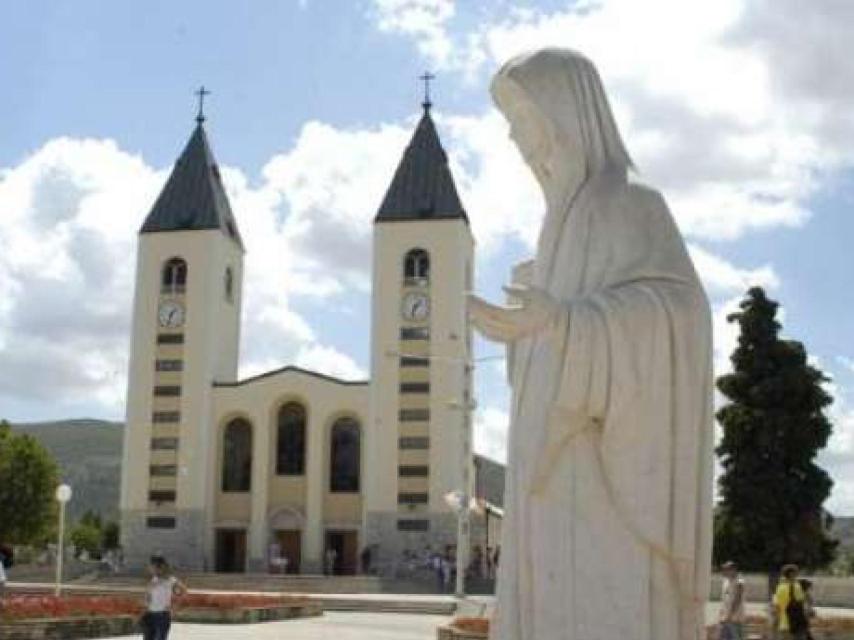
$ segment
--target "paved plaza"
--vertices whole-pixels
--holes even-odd
[[[323,617],[246,625],[218,625],[174,624],[170,636],[170,640],[221,640],[225,638],[232,640],[280,640],[284,638],[294,640],[435,640],[437,627],[450,619],[444,616],[428,615],[374,613],[326,612]],[[129,636],[122,636],[110,640],[124,640]]]
[[[345,612],[326,612],[323,617],[246,625],[215,625],[173,624],[170,640],[221,640],[225,638],[236,640],[280,640],[284,638],[297,640],[435,640],[437,627],[452,619],[445,616],[416,614]],[[819,612],[827,617],[848,616],[852,610],[837,609],[824,609]],[[716,619],[717,604],[710,604],[706,615],[710,623]],[[761,605],[750,604],[751,613],[760,613]],[[122,640],[129,636],[122,636],[106,640]]]

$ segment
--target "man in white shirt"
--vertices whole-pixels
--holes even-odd
[[[720,640],[743,640],[744,636],[745,609],[744,586],[744,580],[738,573],[737,565],[730,561],[722,565],[723,582],[719,615],[720,635]]]
[[[186,586],[173,575],[165,559],[161,556],[155,554],[150,561],[150,570],[152,577],[148,585],[146,596],[146,611],[142,620],[142,625],[144,633],[144,640],[167,640],[171,624],[172,595],[179,596],[187,592]]]
[[[0,545],[0,600],[4,595],[7,579],[7,574],[6,569],[7,561],[11,566],[12,550],[4,545]],[[2,607],[2,603],[0,603],[0,608]]]

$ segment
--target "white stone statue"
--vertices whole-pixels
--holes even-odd
[[[514,268],[514,283],[505,289],[516,304],[497,307],[472,294],[468,304],[475,327],[488,338],[507,344],[509,373],[513,394],[504,526],[496,608],[490,637],[494,640],[698,640],[705,637],[703,615],[710,579],[713,436],[710,308],[682,239],[660,193],[627,179],[631,161],[620,137],[597,72],[589,60],[569,50],[547,49],[513,58],[495,75],[492,97],[511,125],[511,135],[544,191],[547,209],[533,262]]]

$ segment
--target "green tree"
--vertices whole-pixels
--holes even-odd
[[[8,422],[0,420],[0,541],[16,544],[28,544],[44,538],[54,522],[56,515],[54,495],[58,480],[58,468],[52,457],[38,441],[29,435],[13,433]]]
[[[89,556],[93,558],[99,557],[104,549],[111,548],[105,544],[105,540],[107,532],[105,526],[99,513],[92,510],[87,510],[80,518],[76,525],[71,530],[69,536],[71,543],[75,546],[77,554],[84,550],[88,552]]]
[[[70,541],[74,545],[77,556],[83,551],[86,550],[91,558],[100,557],[101,550],[102,534],[101,529],[90,522],[85,522],[81,521],[71,529],[69,536]]]
[[[723,470],[719,483],[721,501],[715,517],[715,562],[734,560],[744,569],[767,572],[773,577],[782,564],[791,562],[810,569],[826,566],[833,558],[837,543],[828,536],[830,517],[822,508],[833,484],[827,473],[815,464],[816,454],[826,445],[833,428],[822,411],[833,401],[821,384],[828,380],[823,372],[808,363],[807,354],[802,343],[779,338],[781,326],[776,319],[778,304],[767,298],[762,288],[751,288],[740,305],[740,311],[730,315],[727,321],[738,323],[740,330],[738,345],[731,357],[733,372],[717,378],[717,387],[729,402],[716,413],[724,435],[716,451]]]

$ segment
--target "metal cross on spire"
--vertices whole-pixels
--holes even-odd
[[[198,90],[194,92],[198,97],[198,113],[196,119],[197,123],[201,124],[205,121],[205,117],[203,111],[204,101],[204,97],[212,93],[202,85]]]
[[[424,101],[421,103],[425,110],[429,110],[432,105],[430,98],[430,82],[435,79],[435,76],[428,71],[423,74],[418,78],[424,82]]]

